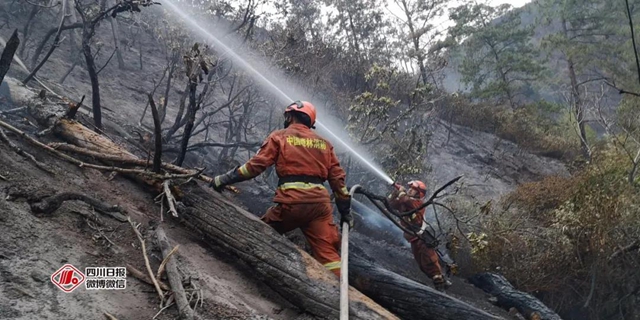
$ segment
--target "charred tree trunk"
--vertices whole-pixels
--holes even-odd
[[[87,14],[81,6],[80,1],[75,1],[75,7],[82,19],[83,32],[82,35],[82,51],[84,55],[87,69],[91,83],[92,91],[92,108],[94,120],[94,124],[98,129],[102,130],[102,116],[101,111],[99,85],[97,69],[95,64],[94,57],[91,51],[91,40],[94,34],[97,23],[103,19],[108,12],[103,10],[105,9],[106,0],[101,2],[100,7],[102,13],[92,20],[87,19]]]
[[[161,173],[162,157],[162,146],[161,125],[160,120],[157,109],[155,103],[151,94],[149,94],[148,97],[152,113],[154,125],[154,130],[155,146],[154,150],[153,171],[157,173]]]
[[[368,296],[378,303],[403,319],[464,320],[493,320],[502,319],[445,294],[441,293],[434,289],[377,266],[361,257],[351,255],[349,262],[349,281],[352,286]]]
[[[497,305],[505,309],[515,308],[528,319],[532,319],[533,314],[537,313],[540,317],[536,319],[547,320],[563,320],[557,314],[532,295],[516,290],[508,281],[507,279],[500,275],[489,273],[481,273],[470,278],[470,282],[477,287],[494,296],[498,299]]]
[[[10,68],[14,56],[20,43],[16,29],[8,41],[4,49],[0,58],[0,84],[2,84],[4,77]]]
[[[79,32],[77,28],[70,30],[70,45],[71,51],[73,55],[77,55],[79,46],[81,42],[81,37]],[[77,13],[74,7],[74,0],[67,0],[67,8],[65,14],[68,18],[70,25],[74,25],[78,23]]]
[[[94,58],[92,54],[90,45],[91,37],[89,31],[85,30],[83,37],[82,46],[83,52],[85,59],[87,69],[91,83],[92,93],[92,100],[94,123],[97,128],[102,129],[102,120],[100,99],[99,84],[98,76],[95,63]]]
[[[121,69],[125,69],[125,63],[119,46],[120,42],[119,35],[119,27],[118,23],[117,18],[113,17],[110,17],[109,20],[111,25],[115,48],[118,61],[119,68]],[[110,0],[108,6],[110,7],[115,6],[115,2],[114,0]]]
[[[20,57],[24,57],[24,53],[26,49],[27,41],[29,37],[30,33],[30,28],[34,19],[39,12],[40,11],[40,7],[38,5],[34,5],[31,12],[30,13],[27,21],[23,29],[23,37],[22,46],[20,49],[19,55]]]
[[[173,75],[175,71],[178,60],[177,59],[178,55],[175,55],[175,58],[172,58],[170,67],[168,73],[167,83],[165,89],[164,96],[164,100],[162,104],[160,111],[159,109],[160,115],[160,123],[163,124],[166,117],[166,113],[172,81]]]
[[[577,77],[573,58],[567,55],[565,55],[567,59],[567,64],[571,87],[571,93],[574,111],[579,131],[578,133],[581,143],[582,152],[586,159],[589,159],[591,154],[587,139],[585,126],[584,109],[582,98],[580,94],[580,87],[577,81]],[[566,19],[563,16],[562,21],[562,28],[565,37],[570,38]]]
[[[176,118],[173,125],[172,126],[168,131],[165,136],[165,141],[170,141],[174,134],[180,129],[184,112],[187,97],[188,97],[189,93],[190,83],[188,83],[182,96],[180,101],[178,113],[177,112]]]
[[[139,37],[138,39],[138,43],[139,57],[139,66],[140,70],[143,70],[143,56],[142,41]]]
[[[61,78],[59,81],[61,85],[62,84],[63,84],[67,78],[75,68],[77,66],[79,57],[78,57],[76,53],[72,53],[72,60],[73,60],[72,64],[67,71]]]
[[[180,148],[180,152],[176,161],[176,165],[181,166],[186,156],[188,145],[194,125],[197,108],[196,95],[197,83],[195,79],[190,82],[189,91],[189,106],[187,114],[187,121],[184,129]]]
[[[63,0],[62,8],[60,12],[61,16],[60,22],[52,45],[47,53],[43,59],[32,71],[25,79],[23,83],[27,83],[31,80],[47,61],[54,51],[59,45],[60,41],[60,37],[62,30],[63,25],[66,18],[66,12],[67,0]],[[35,65],[37,61],[37,57],[41,53],[37,51],[34,55],[35,59],[32,60],[32,65]],[[41,49],[40,47],[37,49]]]
[[[53,36],[59,31],[73,30],[78,29],[83,27],[83,23],[77,23],[77,22],[69,25],[63,26],[60,28],[53,28],[48,31],[36,49],[32,58],[31,59],[31,64],[35,66],[39,57],[42,53],[46,44],[52,36]]]

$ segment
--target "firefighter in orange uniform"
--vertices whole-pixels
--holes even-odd
[[[452,284],[444,278],[440,264],[438,255],[434,248],[429,247],[419,236],[425,231],[427,225],[424,219],[425,213],[425,207],[410,216],[401,218],[401,223],[404,227],[415,232],[415,234],[404,233],[405,239],[410,242],[413,255],[423,273],[433,280],[435,288],[442,291]],[[393,191],[389,197],[389,201],[392,208],[400,212],[408,212],[419,207],[423,202],[426,195],[426,184],[421,181],[415,180],[408,183],[409,189],[407,190],[402,186],[396,184],[396,190]]]
[[[284,125],[285,129],[272,132],[267,138],[256,155],[243,165],[213,179],[211,186],[219,192],[226,185],[254,178],[274,164],[279,180],[274,200],[277,205],[270,208],[261,219],[281,234],[300,228],[304,234],[312,249],[315,258],[336,275],[340,277],[340,256],[338,252],[340,245],[339,229],[333,221],[331,200],[328,192],[323,184],[327,179],[335,197],[336,205],[341,216],[341,222],[347,222],[352,229],[354,221],[351,212],[351,198],[345,184],[345,172],[341,167],[331,144],[311,130],[314,126],[316,118],[316,109],[311,103],[304,101],[296,101],[285,109],[284,115],[285,119]]]

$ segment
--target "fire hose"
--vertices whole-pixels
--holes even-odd
[[[348,222],[343,222],[342,225],[341,256],[341,265],[340,288],[340,320],[348,320],[349,316],[349,300],[348,293],[349,289],[348,278],[348,248],[349,226]],[[353,197],[356,192],[363,188],[359,185],[354,185],[350,190],[350,196]]]

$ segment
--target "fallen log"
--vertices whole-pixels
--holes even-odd
[[[207,243],[222,248],[241,259],[255,270],[255,275],[276,292],[301,309],[317,316],[335,319],[339,318],[339,280],[318,262],[291,242],[254,216],[212,191],[202,189],[196,183],[190,183],[183,186],[184,196],[181,202],[187,207],[181,216],[189,226],[199,231]],[[350,288],[350,319],[396,319],[396,317],[353,288]]]
[[[321,318],[339,318],[339,286],[338,279],[313,258],[251,214],[245,211],[212,190],[202,188],[193,181],[183,186],[184,196],[182,200],[188,207],[181,216],[185,223],[201,233],[212,246],[225,248],[253,268],[257,277],[288,301],[301,309]],[[49,128],[59,137],[80,147],[125,158],[136,158],[134,155],[112,141],[88,129],[78,122],[64,118],[68,108],[68,104],[56,104],[37,98],[31,90],[23,86],[17,85],[10,87],[13,102],[27,105],[29,112],[40,125]],[[398,318],[353,288],[350,288],[350,315],[352,319],[396,319]],[[200,175],[199,179],[211,182],[211,178]]]
[[[171,257],[172,248],[166,235],[166,234],[160,225],[156,230],[156,238],[161,249],[163,257],[167,260],[165,269],[169,283],[174,294],[175,301],[179,311],[179,315],[181,318],[191,320],[195,318],[199,319],[201,318],[196,316],[187,299],[182,282],[182,277],[178,270],[175,258]]]
[[[561,317],[535,297],[527,293],[518,290],[513,287],[506,278],[500,275],[489,273],[482,273],[473,276],[469,279],[472,284],[497,298],[497,305],[507,310],[511,308],[515,308],[528,319],[553,320],[562,320]],[[536,319],[536,313],[538,317]]]
[[[350,258],[349,273],[349,281],[352,286],[395,314],[403,319],[464,320],[495,320],[503,318],[490,314],[473,306],[418,282],[406,278],[376,265],[355,254]]]
[[[68,103],[56,103],[41,99],[30,89],[13,78],[7,78],[5,82],[9,87],[8,99],[15,104],[26,106],[29,113],[39,124],[47,128],[45,131],[50,131],[76,147],[65,144],[40,145],[40,147],[54,149],[53,153],[59,149],[90,156],[108,163],[134,164],[135,165],[146,166],[153,163],[141,159],[109,139],[87,128],[77,121],[67,118],[69,107]],[[162,168],[185,178],[195,175],[199,180],[210,183],[213,179],[197,171],[166,163],[161,163]],[[162,183],[149,172],[141,172],[141,170],[127,169],[120,169],[115,171],[137,175],[141,174],[145,176],[137,178],[160,193],[163,189]],[[111,170],[107,167],[88,164],[87,165],[99,170]],[[227,190],[237,193],[237,189],[232,186],[227,186]],[[120,128],[116,127],[120,133],[126,134]]]

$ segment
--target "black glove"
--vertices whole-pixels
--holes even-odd
[[[225,186],[232,184],[236,182],[242,181],[242,178],[238,172],[238,168],[237,167],[232,170],[224,174],[220,175],[214,177],[210,184],[211,189],[212,187],[216,192],[221,192]]]
[[[346,199],[342,199],[336,198],[336,205],[340,214],[341,217],[340,224],[342,228],[343,223],[346,222],[348,223],[350,229],[354,229],[354,220],[353,216],[351,212],[351,198]]]

